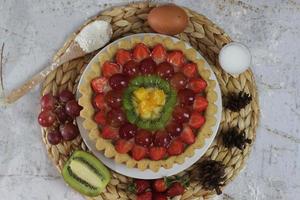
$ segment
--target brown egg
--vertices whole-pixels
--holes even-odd
[[[163,5],[155,8],[151,10],[148,16],[148,22],[152,29],[159,33],[170,35],[175,35],[182,32],[186,27],[188,23],[188,17],[185,11],[181,8],[173,4],[166,4],[168,5]]]

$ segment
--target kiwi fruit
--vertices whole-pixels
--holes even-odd
[[[73,154],[64,166],[62,171],[62,175],[66,183],[71,187],[80,193],[87,196],[98,196],[110,181],[110,173],[106,167],[95,157],[89,153],[83,151],[77,150]]]

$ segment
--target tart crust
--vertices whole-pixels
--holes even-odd
[[[96,149],[99,151],[103,151],[104,155],[109,158],[114,159],[116,163],[121,163],[125,164],[130,168],[137,168],[141,170],[149,169],[156,172],[162,167],[168,169],[172,167],[175,163],[182,164],[185,160],[185,158],[193,156],[195,150],[203,147],[205,143],[205,139],[210,137],[212,134],[212,129],[216,123],[216,117],[215,117],[217,110],[216,102],[217,98],[217,93],[215,92],[216,82],[210,78],[211,72],[208,68],[206,62],[202,59],[197,58],[197,53],[195,49],[186,47],[185,43],[181,41],[173,41],[172,39],[160,36],[146,36],[142,37],[138,36],[134,36],[130,39],[122,39],[108,46],[106,50],[101,53],[98,58],[98,62],[92,65],[90,70],[87,71],[84,75],[82,83],[79,88],[81,95],[79,99],[79,104],[84,107],[80,114],[80,116],[84,119],[83,124],[84,128],[88,131],[90,139],[96,141]],[[171,156],[164,160],[157,161],[153,161],[149,159],[143,159],[139,161],[134,160],[129,154],[121,154],[116,151],[111,141],[102,138],[98,125],[94,122],[93,117],[95,111],[92,104],[93,91],[90,85],[92,79],[98,77],[101,73],[101,67],[106,60],[113,60],[117,50],[121,48],[129,50],[133,48],[139,42],[144,43],[147,47],[152,47],[160,42],[167,50],[181,50],[187,59],[197,64],[198,72],[203,79],[207,82],[207,86],[205,92],[208,103],[208,107],[204,113],[206,121],[202,127],[198,131],[195,143],[188,146],[183,153],[177,156]]]

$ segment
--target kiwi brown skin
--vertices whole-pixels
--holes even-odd
[[[84,151],[79,151],[79,150],[74,152],[65,165],[62,171],[62,175],[66,183],[71,187],[80,193],[84,195],[93,197],[94,196],[98,196],[103,190],[109,182],[111,177],[110,178],[110,173],[106,167],[95,157],[89,153],[88,153]],[[80,162],[80,164],[84,165],[96,176],[101,179],[101,183],[100,185],[96,187],[91,185],[86,181],[77,176],[72,170],[71,171],[70,165],[72,161]]]

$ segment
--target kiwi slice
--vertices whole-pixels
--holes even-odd
[[[89,153],[83,151],[75,151],[65,165],[62,171],[62,175],[66,183],[71,187],[82,194],[88,196],[98,196],[110,181],[110,173],[106,167],[95,157]]]

